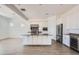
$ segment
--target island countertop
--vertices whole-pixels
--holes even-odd
[[[30,34],[24,34],[21,36],[54,36],[51,34],[36,34],[38,35]]]

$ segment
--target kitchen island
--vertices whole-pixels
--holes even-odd
[[[23,45],[51,45],[52,43],[52,39],[50,39],[50,36],[53,36],[49,34],[43,34],[33,35],[29,34],[26,34],[22,35],[23,39],[22,38],[23,43],[22,41]]]

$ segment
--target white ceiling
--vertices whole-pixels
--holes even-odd
[[[12,13],[13,14],[15,13],[13,12],[8,8],[4,5],[0,5],[0,15],[4,16],[8,18],[13,17]]]
[[[4,4],[0,4],[0,16],[2,16],[9,19],[16,19],[14,18],[20,19],[18,18],[22,19],[24,19],[15,12],[9,8],[5,5]]]
[[[60,4],[18,4],[16,5],[15,5],[22,13],[30,19],[45,19],[51,16],[56,15],[60,15],[69,10],[76,5],[72,4],[74,5],[70,4],[65,4],[67,5],[63,4],[64,5]],[[27,10],[25,11],[21,11],[21,8],[25,8]],[[48,14],[48,15],[45,14],[49,13]]]

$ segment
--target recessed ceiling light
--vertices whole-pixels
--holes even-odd
[[[26,9],[25,8],[21,8],[21,11],[26,11]]]
[[[44,4],[39,4],[41,6]]]
[[[17,4],[20,6],[22,4]]]
[[[48,15],[48,13],[45,13],[45,15]]]
[[[63,4],[58,4],[61,6],[63,6]]]

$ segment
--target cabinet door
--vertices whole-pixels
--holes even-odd
[[[26,41],[26,45],[31,45],[32,43],[32,37],[30,36],[28,37],[27,37]]]
[[[33,45],[38,44],[38,36],[32,36],[32,43]]]
[[[27,36],[23,36],[22,39],[22,44],[25,45],[26,45],[27,41]]]
[[[37,41],[38,45],[42,45],[43,43],[43,36],[38,36],[38,40]]]
[[[43,36],[42,44],[43,43],[45,45],[51,45],[51,39],[47,36]]]
[[[64,44],[69,47],[70,47],[70,36],[68,35],[63,35],[63,44]]]

